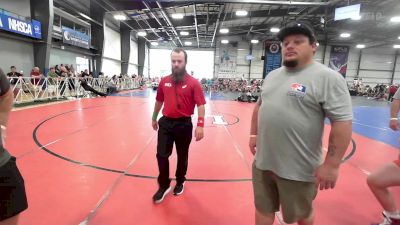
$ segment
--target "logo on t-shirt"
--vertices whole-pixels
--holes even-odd
[[[291,84],[290,88],[291,88],[289,92],[287,94],[290,96],[292,96],[303,99],[306,95],[306,86],[302,85],[303,84],[294,83],[292,84]]]
[[[170,83],[165,83],[165,87],[172,87],[172,84]]]
[[[297,83],[293,83],[291,86],[291,89],[294,91],[302,92],[305,93],[306,91],[306,87],[303,85]]]
[[[188,86],[186,85],[184,85],[183,84],[182,89],[184,89]]]

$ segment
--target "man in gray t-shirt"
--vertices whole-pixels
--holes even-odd
[[[313,216],[312,203],[316,195],[318,185],[321,190],[334,188],[338,175],[341,160],[351,140],[352,124],[352,113],[351,100],[345,79],[338,73],[319,63],[312,61],[317,48],[315,36],[311,28],[304,24],[294,23],[281,30],[278,36],[282,43],[283,67],[269,73],[265,79],[260,98],[253,113],[250,141],[249,145],[255,157],[253,168],[253,185],[255,197],[256,213],[256,224],[272,224],[274,220],[274,213],[281,207],[285,223],[313,224]],[[323,162],[322,141],[325,117],[329,119],[332,127],[329,140],[328,154]]]

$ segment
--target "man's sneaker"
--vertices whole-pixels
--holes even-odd
[[[182,184],[177,184],[174,189],[173,191],[174,195],[179,196],[177,195],[181,195],[184,191],[184,183]]]
[[[378,224],[371,224],[374,225],[400,225],[400,219],[395,218],[391,218],[383,212],[383,214],[382,212],[384,218],[383,222],[382,222]]]
[[[157,204],[162,202],[167,194],[170,192],[171,188],[169,187],[167,188],[159,188],[158,191],[154,194],[153,199],[154,203],[156,203]]]

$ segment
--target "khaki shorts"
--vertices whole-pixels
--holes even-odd
[[[317,188],[315,184],[316,183],[295,181],[286,179],[276,176],[273,172],[260,170],[256,168],[253,162],[252,177],[253,175],[253,188],[254,192],[255,206],[258,212],[266,214],[278,212],[281,205],[284,222],[290,224],[306,218],[310,217],[313,211],[312,204],[317,194]]]

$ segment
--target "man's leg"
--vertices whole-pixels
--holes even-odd
[[[298,220],[298,225],[313,225],[314,223],[314,213],[312,212],[311,216],[308,217],[308,218],[300,220],[299,222]]]
[[[174,139],[170,128],[171,126],[171,122],[162,117],[159,121],[158,141],[157,148],[157,158],[159,170],[158,182],[160,187],[163,188],[168,188],[170,184],[169,171],[169,156],[172,154],[173,144]]]
[[[180,185],[184,183],[186,179],[186,175],[188,166],[188,154],[189,148],[192,138],[193,127],[192,123],[190,121],[186,122],[178,122],[178,124],[174,129],[174,137],[176,145],[177,155],[177,168],[176,173],[177,185]]]
[[[17,215],[15,216],[0,222],[0,225],[16,225],[18,224],[19,216],[20,215]]]
[[[256,209],[255,219],[256,223],[254,224],[259,225],[272,225],[274,223],[275,217],[275,213],[262,213],[257,210]]]
[[[391,163],[381,168],[377,171],[368,176],[367,182],[371,190],[385,211],[392,213],[396,213],[398,209],[396,205],[395,201],[391,193],[388,189],[388,187],[396,186],[400,186],[400,167],[394,163]]]
[[[272,225],[275,219],[275,212],[279,211],[279,196],[274,174],[269,171],[264,171],[257,168],[254,161],[252,171],[252,179],[253,185],[254,199],[256,210],[255,217],[256,225]]]

